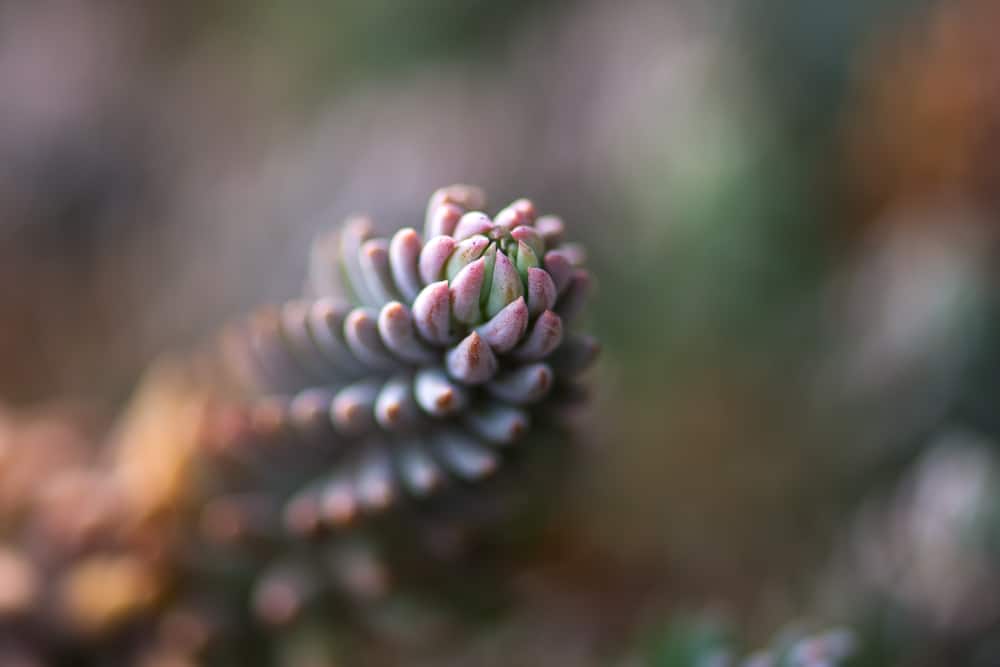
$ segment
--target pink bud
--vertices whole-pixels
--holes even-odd
[[[378,332],[377,315],[374,310],[366,308],[357,308],[350,313],[344,323],[344,331],[345,339],[352,353],[368,367],[385,370],[394,368],[399,365],[395,358],[389,353]]]
[[[369,305],[380,308],[386,303],[398,298],[389,263],[389,243],[384,239],[372,239],[367,241],[362,245],[359,255],[359,259],[361,274],[371,299]]]
[[[527,430],[529,423],[529,417],[524,410],[498,402],[492,402],[486,406],[473,410],[468,413],[464,420],[465,425],[473,432],[494,445],[508,445],[514,442]]]
[[[405,362],[413,364],[432,363],[439,358],[440,353],[428,346],[417,337],[412,317],[409,310],[399,302],[391,302],[385,306],[379,314],[378,325],[379,334],[389,351],[396,357]]]
[[[493,317],[509,304],[523,296],[523,285],[520,274],[505,253],[497,251],[494,267],[492,280],[485,306],[485,313],[487,317]]]
[[[466,390],[452,382],[442,371],[435,369],[423,369],[416,374],[414,381],[414,395],[417,402],[424,411],[435,417],[444,417],[460,413],[465,407],[468,400]]]
[[[556,246],[563,242],[565,235],[565,225],[561,218],[551,215],[546,215],[538,219],[534,226],[535,228],[545,241],[548,246]]]
[[[423,283],[428,284],[440,280],[444,277],[444,267],[455,248],[457,242],[449,236],[439,236],[429,240],[424,246],[419,259],[419,273]]]
[[[481,319],[480,296],[483,284],[485,271],[485,259],[481,258],[463,267],[450,283],[452,315],[455,319],[466,324],[474,324]]]
[[[389,247],[389,261],[392,275],[395,285],[407,303],[412,303],[422,286],[419,269],[419,259],[422,248],[422,243],[416,231],[411,228],[404,228],[397,232],[393,237]]]
[[[476,235],[485,235],[493,229],[493,224],[489,217],[484,213],[477,211],[472,211],[463,215],[456,227],[453,235],[456,240],[460,241]]]
[[[464,209],[452,203],[445,202],[435,208],[428,211],[428,215],[425,224],[425,238],[429,239],[438,236],[446,235],[452,236],[457,224],[464,212]]]
[[[554,283],[548,272],[539,268],[528,268],[528,299],[529,313],[533,318],[554,307],[557,299],[557,291]]]
[[[421,336],[427,341],[435,345],[447,345],[451,339],[450,328],[450,291],[447,281],[442,280],[429,285],[422,290],[414,302],[412,312],[414,323]]]
[[[536,320],[531,330],[521,344],[512,352],[512,357],[519,361],[529,362],[542,360],[554,351],[562,341],[563,331],[562,321],[559,316],[548,309]]]
[[[498,362],[493,352],[476,332],[472,332],[457,346],[448,352],[446,359],[446,364],[450,375],[464,384],[473,385],[482,384],[494,376],[498,367]]]
[[[562,294],[572,278],[573,266],[565,254],[560,250],[553,250],[546,253],[542,264],[551,277],[556,288],[557,294]]]
[[[488,391],[501,400],[517,405],[533,403],[542,399],[552,387],[553,375],[551,368],[543,363],[536,363],[528,366],[524,366],[497,376],[485,386]]]
[[[398,464],[401,480],[408,490],[418,497],[424,497],[432,492],[444,483],[444,475],[439,466],[418,442],[414,441],[401,447],[396,457]]]
[[[523,336],[527,328],[529,317],[528,309],[522,296],[507,306],[488,321],[476,330],[491,348],[498,353],[505,353],[514,348]]]

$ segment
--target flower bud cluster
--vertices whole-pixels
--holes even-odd
[[[282,509],[286,529],[303,534],[350,523],[361,515],[377,513],[403,500],[418,501],[454,483],[476,482],[497,470],[506,449],[522,438],[549,397],[573,386],[573,379],[594,360],[599,349],[594,338],[569,332],[592,287],[582,247],[565,241],[565,224],[555,216],[538,216],[532,202],[520,198],[491,217],[482,211],[485,201],[480,189],[457,184],[434,192],[428,207],[422,235],[412,228],[399,229],[390,239],[376,237],[368,218],[351,218],[338,230],[317,239],[311,253],[306,297],[263,310],[224,337],[223,353],[242,406],[243,427],[233,446],[299,452],[314,478],[289,496]]]

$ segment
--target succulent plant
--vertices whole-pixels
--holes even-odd
[[[859,638],[853,630],[845,628],[834,628],[815,633],[809,633],[794,625],[783,628],[767,647],[746,655],[741,637],[721,619],[712,614],[690,615],[677,614],[663,629],[655,634],[642,659],[635,661],[657,667],[835,667],[848,664],[858,653]]]
[[[599,347],[592,337],[568,332],[584,304],[592,283],[581,246],[565,242],[565,224],[556,216],[537,216],[533,203],[520,198],[492,217],[481,211],[485,198],[479,188],[458,184],[435,191],[428,205],[423,237],[414,228],[402,228],[389,239],[374,237],[372,221],[362,217],[348,219],[341,229],[317,239],[312,249],[305,297],[262,310],[224,337],[223,349],[236,408],[230,413],[244,422],[228,451],[235,459],[278,456],[316,476],[301,488],[291,489],[282,511],[285,527],[300,536],[344,525],[408,500],[419,501],[448,486],[449,479],[470,484],[489,476],[503,461],[504,451],[527,433],[536,414],[553,400],[575,394],[573,379],[595,359]]]
[[[580,396],[573,381],[599,351],[593,338],[568,332],[591,287],[581,247],[564,242],[564,225],[557,217],[537,217],[532,202],[519,199],[490,219],[478,188],[452,185],[433,194],[423,235],[404,228],[387,240],[374,237],[370,221],[359,217],[314,242],[305,297],[263,310],[223,333],[221,347],[192,363],[168,359],[152,366],[121,419],[85,458],[70,447],[51,463],[43,455],[0,500],[0,517],[12,532],[0,544],[0,579],[8,590],[0,598],[0,662],[33,660],[49,664],[93,664],[109,657],[137,664],[299,664],[276,656],[318,651],[315,640],[345,632],[357,616],[371,615],[403,579],[426,581],[440,598],[474,582],[479,599],[496,580],[487,566],[466,567],[459,552],[473,518],[509,513],[503,489],[525,490],[531,476],[509,476],[506,484],[480,484],[507,460],[531,463],[514,444],[530,435],[543,453],[557,432],[559,406]],[[367,519],[392,508],[411,510],[396,529],[369,530]],[[363,613],[343,613],[345,602]]]
[[[495,527],[521,521],[519,532],[545,515],[538,503],[553,495],[552,461],[565,466],[560,414],[582,396],[576,377],[595,360],[599,348],[594,338],[570,331],[592,286],[582,247],[565,241],[565,223],[553,216],[538,217],[531,201],[520,199],[489,218],[480,189],[460,184],[435,191],[428,206],[423,234],[405,227],[387,239],[375,237],[371,220],[356,217],[312,243],[305,296],[263,308],[225,331],[203,360],[195,387],[209,394],[202,449],[191,467],[200,482],[186,503],[193,511],[179,569],[182,589],[209,597],[206,625],[215,629],[213,660],[246,663],[297,639],[302,628],[319,627],[328,638],[357,621],[367,626],[393,598],[448,608],[473,584],[480,607],[503,595],[503,563],[471,565],[463,558],[484,543],[500,544]],[[237,619],[248,613],[268,631],[254,632]]]

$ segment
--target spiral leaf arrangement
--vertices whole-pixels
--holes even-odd
[[[405,500],[420,501],[447,487],[449,482],[474,483],[491,475],[502,462],[503,452],[526,434],[544,406],[576,393],[573,379],[597,357],[598,345],[592,337],[570,332],[592,288],[582,247],[565,241],[565,224],[555,216],[538,216],[532,201],[518,199],[492,217],[481,211],[485,202],[481,189],[458,184],[436,191],[428,204],[423,237],[413,228],[402,228],[389,239],[374,237],[372,221],[362,217],[347,220],[341,229],[317,239],[311,251],[306,297],[260,311],[225,337],[224,352],[233,385],[247,407],[240,455],[280,450],[296,460],[319,453],[307,474],[324,465],[321,476],[290,492],[281,512],[285,528],[300,535],[347,525],[361,516],[376,514]]]

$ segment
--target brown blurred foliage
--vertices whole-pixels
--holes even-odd
[[[995,157],[1000,147],[1000,69],[990,65],[1000,59],[1000,47],[995,34],[1000,18],[1000,4],[990,0],[958,0],[931,6],[871,44],[858,64],[859,100],[847,115],[847,178],[857,196],[857,210],[862,220],[880,218],[898,205],[914,207],[966,200],[990,207],[1000,206],[1000,172]]]

